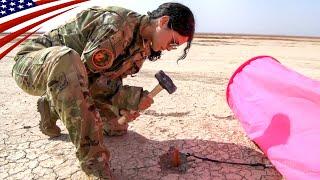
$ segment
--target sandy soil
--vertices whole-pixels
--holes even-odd
[[[273,37],[219,35],[206,36],[202,35],[195,39],[187,58],[177,64],[175,60],[180,56],[182,48],[172,52],[166,52],[158,62],[147,62],[140,73],[136,77],[126,79],[124,83],[143,87],[150,90],[157,84],[154,74],[162,68],[174,81],[178,88],[175,94],[170,95],[163,91],[155,99],[155,104],[130,125],[128,134],[121,137],[106,137],[105,140],[112,154],[111,166],[115,179],[237,179],[282,179],[282,175],[273,168],[269,168],[222,164],[188,157],[183,171],[163,167],[160,163],[160,156],[167,152],[170,146],[175,146],[183,153],[194,153],[195,155],[217,160],[246,163],[270,163],[246,136],[240,124],[234,117],[225,100],[225,92],[228,81],[235,69],[248,59],[254,56],[263,55],[273,56],[286,66],[314,79],[320,79],[320,39],[311,38]],[[30,96],[18,88],[11,76],[11,71],[13,64],[12,58],[17,50],[17,48],[0,61],[0,120],[0,179],[76,179],[85,178],[75,157],[75,149],[68,137],[67,132],[59,120],[59,125],[63,130],[63,135],[56,138],[49,139],[38,130],[39,116],[36,110],[36,102],[38,97]]]

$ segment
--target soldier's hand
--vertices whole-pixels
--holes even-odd
[[[136,118],[140,116],[140,113],[137,111],[133,111],[135,112],[132,112],[126,115],[128,120],[128,121],[132,121],[136,119]]]
[[[153,102],[153,98],[149,97],[148,95],[144,95],[140,100],[139,104],[138,105],[138,109],[141,111],[148,109],[154,101]]]
[[[121,115],[125,116],[128,122],[135,120],[136,118],[140,116],[140,113],[137,111],[121,110],[120,113]]]

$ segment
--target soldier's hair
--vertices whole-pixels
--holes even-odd
[[[151,19],[155,19],[164,16],[169,16],[168,28],[171,28],[178,33],[183,36],[187,36],[188,38],[187,46],[184,48],[184,52],[183,55],[178,58],[177,62],[180,60],[185,59],[189,50],[191,46],[191,43],[193,39],[195,28],[195,23],[193,14],[190,9],[182,4],[178,3],[165,3],[161,5],[157,8],[157,9],[151,12],[148,12],[148,14]],[[148,57],[151,61],[155,61],[161,57],[161,51],[152,51],[150,56]]]

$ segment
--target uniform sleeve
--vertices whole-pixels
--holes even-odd
[[[119,16],[111,13],[105,13],[100,16],[86,26],[83,30],[87,36],[88,41],[85,47],[81,58],[91,72],[100,72],[107,69],[111,67],[114,61],[124,50],[128,45],[132,38],[132,30],[129,24]]]
[[[117,107],[121,110],[122,109],[131,110],[135,110],[135,111],[139,110],[138,107],[139,104],[142,97],[148,94],[148,91],[143,91],[143,88],[141,87],[131,86],[125,85],[121,87],[120,87],[116,94],[111,98],[111,101],[112,105]]]

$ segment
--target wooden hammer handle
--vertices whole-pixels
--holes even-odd
[[[159,84],[149,93],[148,92],[148,96],[152,98],[156,96],[161,90],[163,90],[162,86]],[[118,122],[121,126],[122,125],[128,122],[128,121],[125,115],[121,116],[118,120]]]
[[[162,86],[159,84],[147,95],[152,98],[156,96],[161,90],[163,90]]]

